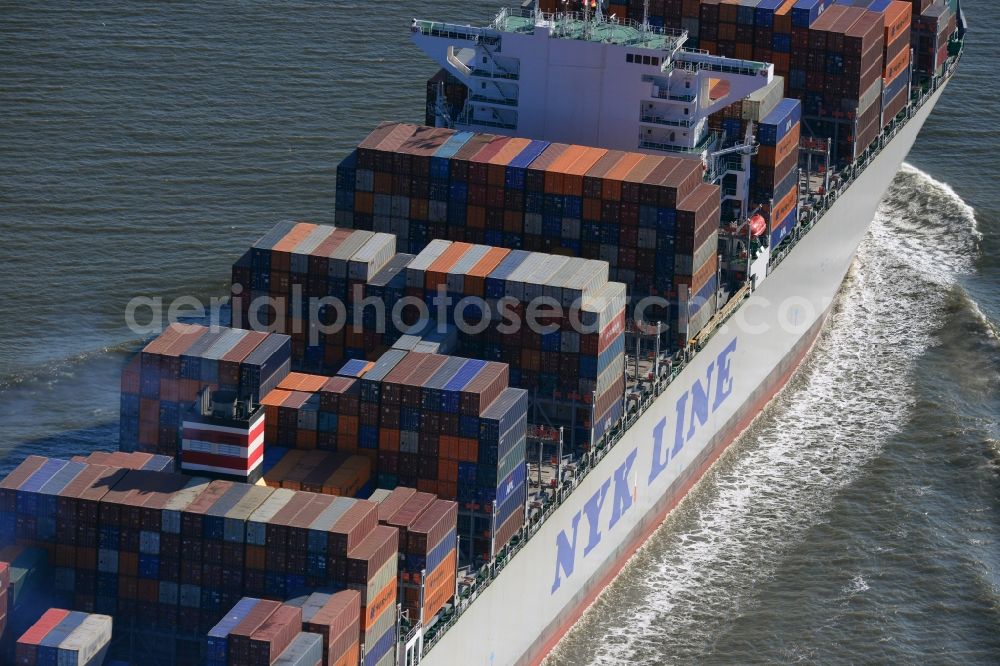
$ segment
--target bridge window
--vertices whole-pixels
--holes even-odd
[[[626,62],[629,63],[648,65],[659,66],[661,61],[660,57],[654,57],[646,55],[632,54],[626,54]]]

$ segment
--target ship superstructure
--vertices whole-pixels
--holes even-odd
[[[713,148],[721,137],[709,131],[707,116],[769,84],[774,76],[773,64],[724,58],[686,47],[687,33],[682,30],[673,31],[631,21],[581,13],[548,14],[534,9],[502,9],[489,26],[478,28],[414,19],[411,36],[416,45],[469,89],[468,98],[457,117],[451,118],[443,110],[437,121],[443,126],[626,150],[642,149],[698,156]]]

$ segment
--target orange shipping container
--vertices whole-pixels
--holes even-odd
[[[428,620],[436,613],[454,596],[455,584],[456,553],[453,549],[435,571],[428,578],[428,585],[429,593],[425,595],[425,601],[423,611],[424,620]],[[440,579],[434,579],[439,575]]]
[[[789,155],[798,150],[800,140],[801,126],[797,123],[794,128],[779,141],[777,146],[759,146],[758,151],[757,164],[761,166],[775,167],[782,164]]]
[[[580,197],[583,193],[583,176],[608,152],[606,149],[594,148],[587,148],[584,152],[565,168],[563,183],[563,194]]]
[[[376,594],[373,600],[366,606],[361,606],[361,630],[364,631],[375,625],[377,621],[383,617],[384,613],[389,612],[394,608],[394,604],[397,594],[397,582],[396,578],[392,578],[388,584],[380,591]]]
[[[886,87],[898,77],[909,69],[911,53],[909,49],[903,49],[893,60],[891,63],[887,63],[883,72],[884,84]]]
[[[425,289],[430,290],[436,289],[438,285],[445,284],[447,272],[473,247],[472,244],[463,242],[454,242],[430,265],[425,273]]]
[[[246,568],[251,569],[264,570],[266,566],[265,548],[262,546],[247,544],[245,547],[245,560]]]
[[[602,199],[612,201],[620,201],[621,197],[621,181],[642,161],[645,156],[637,153],[628,153],[621,158],[605,175],[602,184]],[[595,220],[600,220],[599,202]]]
[[[458,448],[459,454],[458,459],[462,461],[475,462],[478,460],[478,442],[476,439],[468,438],[458,438]]]
[[[385,451],[394,452],[399,451],[400,437],[400,433],[398,429],[382,428],[379,431],[379,449]]]
[[[889,44],[900,35],[906,34],[908,37],[910,32],[912,11],[911,3],[898,0],[893,0],[883,12],[885,24],[884,41],[887,46]]]
[[[486,212],[485,207],[469,205],[466,209],[466,223],[469,228],[485,228]]]
[[[484,285],[485,277],[489,275],[510,251],[506,248],[494,247],[489,249],[486,253],[466,274],[464,281],[464,290],[466,294],[477,296],[484,296]]]
[[[788,194],[779,202],[775,204],[774,210],[771,216],[772,223],[782,222],[792,210],[796,207],[798,194],[797,188],[792,188]]]
[[[356,640],[345,653],[339,656],[330,654],[329,661],[330,666],[357,666],[360,658],[360,647],[358,642]]]

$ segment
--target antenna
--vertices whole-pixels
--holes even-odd
[[[602,0],[597,0],[596,3],[595,22],[599,23],[603,21]]]
[[[541,17],[540,6],[540,0],[534,0],[534,17],[533,17],[536,21]]]
[[[644,0],[643,7],[643,19],[642,28],[644,32],[648,32],[650,27],[648,22],[649,10],[649,0]]]

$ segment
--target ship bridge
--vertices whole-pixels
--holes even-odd
[[[437,125],[613,149],[671,153],[703,158],[716,146],[718,138],[708,130],[708,115],[767,85],[773,78],[772,64],[725,58],[686,48],[687,32],[661,29],[597,12],[552,14],[525,8],[502,9],[488,26],[478,27],[414,19],[411,29],[413,42],[468,90],[463,107],[454,117],[444,112],[445,104],[438,104]]]

